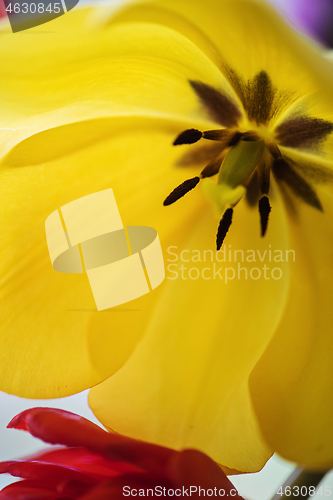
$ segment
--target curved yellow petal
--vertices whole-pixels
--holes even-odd
[[[190,227],[184,227],[183,234],[168,239],[167,260],[167,281],[147,326],[147,331],[128,362],[113,376],[90,391],[89,400],[91,407],[98,419],[109,428],[126,435],[179,449],[186,447],[202,450],[223,466],[240,471],[258,471],[273,452],[263,440],[252,409],[248,388],[248,377],[272,335],[284,309],[289,281],[289,262],[268,262],[268,252],[279,248],[283,253],[288,247],[285,216],[280,199],[273,198],[271,225],[265,240],[259,237],[259,219],[257,210],[251,210],[243,200],[235,211],[234,220],[226,239],[226,259],[230,249],[244,251],[244,262],[241,262],[241,252],[236,255],[237,262],[210,261],[218,222],[208,213],[199,214]],[[258,249],[269,269],[267,278],[256,279],[265,264],[258,259]],[[245,257],[251,255],[253,250],[256,254],[256,262],[247,262]],[[271,278],[271,270],[278,266],[282,271],[274,271],[276,279]],[[221,251],[216,258],[224,260]],[[175,207],[174,218],[178,214]]]
[[[91,9],[78,9],[53,21],[54,32],[45,33],[42,38],[31,28],[28,44],[26,37],[21,34],[13,36],[3,36],[0,48],[0,91],[2,98],[0,113],[0,157],[6,154],[19,142],[46,129],[76,122],[116,116],[146,116],[197,120],[200,115],[205,120],[188,80],[204,80],[216,86],[221,79],[220,72],[196,46],[180,34],[170,29],[144,24],[117,26],[111,32],[88,27]]]
[[[319,196],[324,208],[324,213],[298,202],[296,212],[290,217],[291,247],[295,252],[295,261],[291,266],[291,284],[286,309],[275,335],[255,367],[250,379],[250,386],[253,405],[266,440],[270,446],[284,457],[310,469],[330,469],[333,465],[333,433],[332,429],[333,403],[331,395],[333,390],[332,359],[333,289],[332,285],[333,273],[332,227],[333,205],[332,196],[320,191]]]
[[[267,73],[278,92],[275,96],[282,108],[319,87],[326,91],[326,99],[330,101],[330,92],[333,76],[333,65],[321,50],[294,30],[276,11],[265,2],[258,0],[208,0],[204,2],[185,0],[181,2],[174,0],[140,0],[130,4],[112,15],[109,21],[110,25],[117,23],[149,22],[171,27],[189,38],[216,64],[234,85],[236,91],[239,85],[235,78],[236,75],[244,80],[243,85],[263,71]]]
[[[54,210],[71,201],[94,192],[109,188],[113,188],[124,225],[148,225],[158,230],[163,246],[167,236],[181,230],[192,219],[193,205],[185,200],[175,221],[163,206],[163,199],[186,175],[193,176],[193,169],[175,168],[170,179],[170,167],[179,156],[180,150],[171,146],[178,129],[178,123],[164,126],[159,122],[146,119],[128,122],[126,127],[116,118],[109,138],[55,159],[33,165],[15,166],[9,162],[0,169],[1,201],[0,293],[1,297],[0,328],[1,343],[0,356],[0,389],[20,396],[37,398],[58,397],[78,392],[103,380],[120,367],[127,358],[145,330],[145,323],[159,294],[159,289],[123,307],[97,313],[87,278],[83,275],[61,274],[52,269],[46,243],[45,220]],[[192,200],[200,199],[200,193],[193,193]]]

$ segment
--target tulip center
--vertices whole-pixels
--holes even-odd
[[[321,179],[333,180],[333,172],[318,165],[313,166],[299,165],[292,159],[281,153],[281,147],[300,149],[316,149],[324,142],[333,131],[333,123],[298,113],[272,129],[270,122],[296,101],[295,95],[290,92],[281,92],[275,88],[266,72],[262,71],[251,80],[245,81],[229,68],[224,69],[239,101],[212,87],[201,82],[189,81],[191,86],[211,119],[224,128],[202,131],[193,128],[183,131],[174,141],[173,145],[193,144],[202,139],[215,142],[218,146],[215,156],[196,177],[187,180],[173,190],[164,202],[165,206],[172,204],[197,186],[201,180],[204,196],[214,204],[216,214],[220,219],[216,240],[217,249],[219,250],[232,222],[234,208],[247,193],[251,197],[254,178],[261,194],[257,198],[260,220],[261,237],[266,234],[271,207],[269,200],[270,175],[272,171],[277,182],[290,188],[294,195],[318,210],[323,211],[318,195],[304,177],[309,173],[309,179],[313,178],[314,169]],[[215,184],[210,178],[216,175],[218,180]]]

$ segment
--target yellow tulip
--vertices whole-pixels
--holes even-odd
[[[203,451],[226,468],[249,472],[259,470],[274,451],[309,468],[333,467],[332,336],[333,267],[332,210],[333,103],[329,92],[333,81],[333,66],[318,47],[303,39],[263,3],[253,0],[147,0],[125,7],[110,16],[104,9],[77,9],[47,25],[13,35],[4,27],[1,32],[0,69],[1,246],[0,250],[1,308],[0,389],[25,397],[61,397],[96,385],[90,393],[90,407],[105,425],[123,434],[178,449],[192,447]],[[82,276],[54,272],[49,260],[44,229],[45,220],[56,208],[85,195],[112,187],[125,225],[148,225],[158,230],[168,266],[176,258],[195,268],[199,279],[170,275],[158,289],[130,304],[101,312],[95,311],[89,284]],[[215,249],[216,232],[218,247],[263,255],[294,253],[295,259],[282,258],[276,265],[281,275],[249,279],[254,263],[244,259],[240,279],[207,278],[213,264],[200,257]]]

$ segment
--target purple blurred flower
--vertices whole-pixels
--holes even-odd
[[[330,47],[333,47],[333,0],[269,0],[274,4],[287,16],[294,26],[324,44]]]

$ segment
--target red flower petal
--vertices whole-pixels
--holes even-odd
[[[23,412],[13,419],[7,427],[22,429],[50,443],[70,446],[41,452],[23,461],[11,461],[0,464],[0,473],[5,472],[27,479],[0,492],[0,500],[55,500],[64,499],[97,500],[124,499],[124,486],[128,486],[139,494],[139,490],[153,489],[157,486],[174,491],[180,489],[182,495],[184,488],[189,491],[191,497],[198,498],[204,495],[232,497],[236,500],[242,500],[234,487],[217,464],[201,452],[194,450],[185,450],[180,452],[106,432],[91,422],[77,415],[61,410],[46,408],[35,408]],[[205,491],[200,496],[199,487]],[[210,495],[207,490],[213,490]]]
[[[0,500],[55,500],[59,499],[59,493],[44,487],[43,486],[40,481],[36,482],[37,481],[20,481],[9,485],[0,491]]]
[[[171,482],[179,487],[189,488],[195,486],[199,489],[200,487],[206,490],[209,489],[225,490],[225,496],[231,497],[235,500],[244,500],[238,494],[234,486],[216,463],[206,455],[199,451],[189,449],[181,452],[173,456],[170,461],[168,469]]]
[[[22,460],[24,461],[9,461],[0,463],[0,473],[8,473],[13,476],[20,477],[24,479],[46,479],[54,481],[63,481],[74,480],[86,483],[92,485],[97,484],[97,479],[80,472],[74,469],[58,465],[34,461]]]
[[[67,466],[96,478],[102,479],[106,479],[123,474],[142,470],[133,465],[106,458],[90,451],[85,448],[69,448],[63,447],[61,448],[44,450],[25,459],[28,460],[42,462]]]
[[[34,408],[25,411],[14,417],[8,425],[9,428],[15,428],[24,430],[48,443],[66,445],[72,447],[85,447],[94,452],[122,461],[130,462],[145,469],[154,470],[158,471],[163,470],[167,460],[176,452],[170,449],[136,440],[115,434],[108,433],[96,425],[84,418],[69,412],[57,409],[47,408]]]

